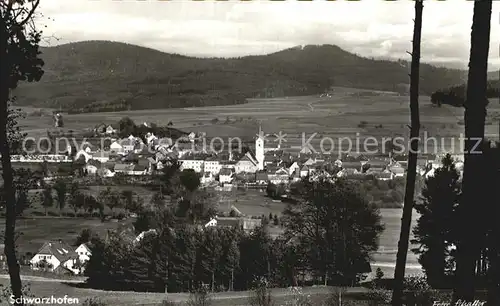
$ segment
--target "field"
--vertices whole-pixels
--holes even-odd
[[[299,146],[315,133],[319,133],[310,142],[318,152],[321,137],[329,137],[333,139],[333,152],[337,152],[341,146],[343,151],[347,151],[349,144],[339,138],[346,137],[351,139],[351,150],[364,151],[364,138],[374,137],[380,142],[383,137],[406,137],[408,133],[409,114],[408,97],[387,93],[344,88],[334,88],[330,97],[309,96],[251,100],[246,104],[177,109],[149,110],[69,115],[64,116],[65,129],[79,130],[92,127],[102,122],[113,123],[125,116],[132,118],[136,123],[153,122],[162,126],[172,120],[175,127],[183,130],[205,132],[208,137],[221,137],[227,146],[229,137],[241,137],[243,141],[252,139],[258,131],[259,122],[264,132],[272,135],[281,132],[287,135],[282,143],[282,148],[287,148]],[[420,100],[421,126],[421,137],[439,137],[444,138],[443,143],[439,139],[437,151],[452,149],[451,137],[455,138],[455,149],[459,148],[458,136],[464,131],[460,122],[463,118],[463,109],[444,106],[440,108],[432,106],[428,97],[422,96]],[[52,127],[52,118],[48,116],[35,117],[31,116],[21,122],[21,128],[34,137],[46,135],[46,130]],[[497,135],[498,126],[490,119],[486,129],[486,135]],[[492,119],[500,113],[499,104],[492,101],[488,108]],[[327,151],[332,149],[331,140],[325,140],[322,147]],[[268,147],[276,147],[275,138],[269,137]],[[434,145],[432,141],[428,141],[428,151],[433,150]],[[359,139],[359,145],[355,142]]]
[[[83,229],[90,229],[100,235],[105,235],[108,229],[115,229],[122,224],[129,224],[129,220],[122,222],[114,222],[110,221],[102,222],[98,219],[69,218],[47,217],[39,217],[35,218],[18,219],[16,223],[16,230],[20,235],[16,242],[18,246],[20,254],[24,254],[28,252],[32,253],[38,251],[41,246],[48,240],[62,240],[71,245],[74,243],[75,239]],[[5,218],[0,219],[0,228],[2,228],[2,234],[5,227]]]

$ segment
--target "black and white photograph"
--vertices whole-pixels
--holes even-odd
[[[269,0],[0,0],[0,305],[171,306],[500,306],[500,2],[491,0],[358,0],[273,1]]]

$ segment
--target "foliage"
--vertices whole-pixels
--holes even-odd
[[[253,295],[249,297],[249,302],[251,306],[271,306],[275,305],[272,296],[270,288],[270,284],[267,279],[262,277],[254,280],[254,286]]]
[[[81,231],[75,240],[74,246],[78,246],[85,243],[89,243],[94,236],[95,238],[95,234],[94,234],[91,229],[87,228]]]
[[[290,287],[290,292],[292,296],[292,300],[285,303],[285,306],[312,306],[314,305],[311,300],[311,296],[310,295],[306,295],[302,292],[302,288],[298,287]]]
[[[321,94],[328,90],[332,85],[394,91],[398,85],[407,83],[407,69],[394,61],[366,59],[345,51],[336,46],[328,45],[289,49],[267,55],[227,59],[206,58],[202,59],[164,53],[150,49],[123,43],[103,41],[89,41],[44,48],[42,56],[46,63],[47,71],[43,85],[34,84],[31,90],[19,90],[20,102],[38,106],[70,109],[74,111],[88,112],[168,108],[234,104],[243,102],[248,98]],[[461,82],[462,71],[421,64],[421,88],[423,93],[430,94],[434,91]],[[127,90],[123,92],[123,84],[127,85]]]
[[[451,296],[447,293],[440,292],[439,290],[434,290],[428,283],[426,277],[416,276],[405,277],[404,284],[404,293],[407,303],[412,305],[421,306],[432,305],[436,301],[447,301],[451,300]]]
[[[54,183],[53,188],[56,192],[56,200],[61,214],[63,212],[62,211],[66,205],[66,200],[67,200],[66,196],[68,189],[67,185],[65,181],[61,179],[59,179]]]
[[[381,280],[383,279],[384,275],[384,274],[380,267],[379,266],[376,270],[376,280],[380,281]]]
[[[208,306],[212,305],[212,299],[206,286],[200,286],[202,287],[198,289],[193,291],[190,295],[189,299],[187,303],[188,306]]]
[[[108,206],[111,210],[113,213],[113,209],[116,208],[122,207],[122,204],[120,194],[113,190],[109,187],[106,188],[99,193],[98,200],[98,201],[104,205]]]
[[[370,254],[378,249],[378,238],[384,227],[380,222],[381,218],[378,209],[369,205],[359,194],[356,186],[346,181],[340,180],[335,183],[324,180],[313,182],[304,179],[296,190],[296,195],[302,200],[297,204],[290,204],[284,212],[283,224],[285,228],[285,236],[294,239],[302,251],[301,255],[308,270],[312,272],[317,281],[320,277],[326,285],[328,282],[351,285],[358,282],[364,273],[368,272]]]
[[[431,103],[440,107],[442,104],[449,105],[456,107],[463,107],[465,102],[466,96],[466,92],[467,88],[466,84],[461,84],[463,85],[452,86],[448,88],[435,91],[431,96]],[[500,80],[496,80],[487,82],[486,95],[487,98],[497,98],[500,94]]]
[[[183,186],[190,192],[192,192],[196,190],[200,185],[200,179],[199,175],[195,172],[193,171],[189,171],[185,170],[180,173],[180,181]]]
[[[391,291],[386,289],[374,286],[375,287],[370,287],[368,292],[366,296],[366,300],[368,301],[368,305],[371,306],[384,306],[388,305],[391,301],[392,297],[392,295]]]
[[[334,288],[330,293],[327,298],[321,305],[324,306],[352,306],[356,305],[352,302],[354,301],[347,300],[344,298],[345,294],[347,291],[345,288],[341,287],[339,288]]]
[[[12,97],[8,104],[8,108],[7,127],[6,125],[8,141],[11,154],[23,154],[23,142],[28,133],[21,132],[18,123],[20,119],[25,119],[27,114],[19,108],[12,108],[12,104],[16,102],[16,97]]]
[[[419,257],[419,262],[423,268],[431,285],[435,286],[444,285],[446,275],[451,275],[454,269],[454,254],[453,247],[458,245],[459,240],[458,227],[464,226],[456,222],[457,214],[459,207],[459,200],[461,189],[460,177],[458,172],[455,168],[454,162],[449,154],[442,161],[442,167],[435,170],[435,175],[426,179],[420,202],[415,203],[415,209],[420,215],[414,230],[414,238],[411,242],[420,246],[413,250]]]
[[[0,298],[0,304],[11,304],[10,301],[11,301],[12,293],[10,286],[5,286],[0,284],[1,289]],[[34,294],[31,293],[30,286],[28,285],[24,285],[22,289],[22,296],[28,298],[35,298]],[[26,306],[33,306],[31,305],[23,304]]]
[[[48,208],[52,207],[54,202],[53,194],[52,193],[52,189],[50,186],[46,186],[41,193],[41,203],[45,210],[45,214],[47,217],[48,212]]]
[[[282,184],[276,185],[270,182],[269,182],[266,188],[266,192],[268,197],[275,199],[278,199],[282,197],[286,192],[286,188],[284,184]]]

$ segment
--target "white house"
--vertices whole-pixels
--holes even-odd
[[[300,170],[300,177],[305,177],[309,175],[309,167],[306,165],[304,165]]]
[[[93,160],[89,160],[85,166],[85,170],[86,170],[88,174],[96,174],[101,167],[101,163],[99,161]]]
[[[217,224],[217,219],[215,219],[218,217],[214,217],[216,218],[213,218],[208,222],[206,223],[204,227],[206,228],[209,227],[215,227]]]
[[[231,183],[233,179],[233,174],[235,173],[231,170],[233,169],[226,168],[222,168],[219,174],[219,182],[223,184],[226,183]]]
[[[110,156],[109,152],[105,151],[98,151],[94,153],[93,153],[91,157],[91,159],[96,160],[102,163],[105,163],[109,161],[110,160]]]
[[[204,162],[204,173],[209,172],[215,175],[219,173],[222,167],[222,166],[219,161],[220,160],[212,159],[206,159]]]
[[[85,262],[89,260],[91,256],[91,251],[86,244],[80,244],[75,250],[75,251],[77,254],[80,261]]]
[[[283,168],[279,168],[279,169],[268,174],[269,181],[274,184],[288,183],[289,181],[289,174],[287,170]]]
[[[112,152],[119,153],[123,153],[124,151],[124,149],[122,145],[117,141],[113,142],[110,146],[110,151]]]
[[[108,135],[113,135],[118,132],[117,131],[117,130],[112,127],[113,126],[109,125],[106,128],[105,133]]]
[[[259,166],[258,161],[254,159],[250,152],[247,152],[235,165],[235,169],[236,173],[241,173],[243,172],[248,173],[255,173],[259,168]]]
[[[92,160],[92,155],[87,152],[84,150],[79,150],[75,155],[74,160],[78,160],[83,156],[85,160],[86,164],[91,158]]]
[[[139,243],[146,235],[155,234],[157,234],[157,231],[154,229],[149,229],[151,230],[144,231],[137,235],[133,242],[135,244]]]
[[[67,244],[61,241],[53,241],[49,242],[46,242],[34,256],[30,261],[31,267],[34,270],[44,270],[54,272],[68,270],[76,274],[81,273],[81,269],[75,265],[78,262],[79,258],[78,254]]]
[[[159,139],[152,133],[147,133],[146,136],[146,141],[148,145],[153,143],[157,141]]]
[[[193,170],[197,173],[199,173],[203,171],[204,169],[204,160],[202,159],[188,158],[190,159],[181,159],[180,162],[181,163],[180,170]]]
[[[202,184],[207,184],[215,180],[215,179],[212,173],[210,172],[205,172],[203,176],[201,177],[200,182]]]
[[[288,169],[289,173],[289,175],[292,175],[297,171],[295,170],[300,171],[300,164],[299,166],[298,162],[294,162]]]

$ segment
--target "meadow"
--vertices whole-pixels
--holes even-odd
[[[287,135],[281,145],[286,148],[299,146],[313,134],[318,133],[310,142],[317,151],[322,137],[329,137],[333,139],[333,152],[337,152],[341,146],[343,151],[347,151],[349,145],[347,141],[341,141],[342,136],[351,139],[351,150],[364,150],[364,140],[369,137],[374,137],[380,142],[382,138],[407,137],[409,118],[408,97],[386,92],[379,92],[347,88],[333,88],[330,97],[305,96],[265,99],[250,99],[248,103],[235,105],[172,109],[146,110],[64,115],[65,130],[79,130],[91,128],[100,123],[113,123],[126,116],[130,117],[138,124],[149,121],[164,126],[171,120],[175,127],[186,131],[205,132],[208,138],[221,137],[227,146],[229,137],[239,137],[244,140],[250,140],[255,137],[260,124],[264,132],[271,135],[266,146],[276,147],[277,143],[272,135],[280,132]],[[459,149],[458,137],[463,131],[463,108],[456,108],[449,106],[436,107],[431,104],[429,97],[421,96],[420,101],[421,125],[421,137],[440,137],[444,142],[439,140],[436,151],[452,149],[451,138],[455,138],[454,148]],[[52,128],[52,117],[46,116],[30,116],[20,122],[21,128],[31,136],[46,136],[46,130]],[[489,136],[497,136],[498,125],[492,120],[500,115],[500,104],[492,102],[489,106],[489,117],[485,132]],[[332,150],[331,141],[325,141],[323,145],[326,151]],[[427,141],[428,151],[434,150],[434,142]],[[421,145],[422,149],[424,145],[423,139]]]

